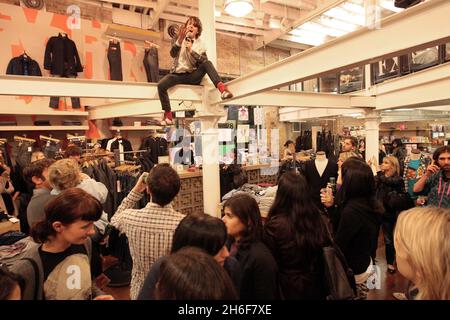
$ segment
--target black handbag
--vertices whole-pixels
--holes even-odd
[[[331,245],[323,247],[323,255],[324,271],[325,287],[327,291],[326,300],[354,300],[356,297],[356,284],[353,271],[349,267],[343,254],[338,246],[334,241],[327,225],[327,229]]]

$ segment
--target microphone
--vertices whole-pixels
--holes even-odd
[[[186,36],[185,40],[190,42],[193,43],[193,41],[194,41],[192,32],[188,32],[186,35]]]

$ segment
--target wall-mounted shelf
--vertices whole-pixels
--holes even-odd
[[[84,131],[89,129],[89,127],[87,126],[0,126],[0,131]]]
[[[164,128],[163,126],[112,126],[111,125],[110,130],[133,131],[141,131],[156,130]]]

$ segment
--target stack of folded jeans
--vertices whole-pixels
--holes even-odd
[[[145,123],[145,125],[150,126],[160,126],[160,121],[159,121],[156,119],[147,119]]]
[[[77,120],[65,120],[61,123],[65,126],[80,126],[82,125],[81,121]]]
[[[17,122],[15,121],[0,121],[0,126],[17,126]]]
[[[34,125],[39,126],[49,126],[51,125],[49,120],[36,120],[35,122],[34,120]]]

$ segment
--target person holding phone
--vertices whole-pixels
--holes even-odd
[[[229,99],[233,96],[221,79],[211,61],[208,60],[204,44],[199,37],[202,32],[202,24],[199,18],[195,17],[189,17],[184,25],[179,28],[178,35],[173,40],[170,54],[173,59],[173,67],[170,72],[158,82],[158,92],[162,108],[164,111],[164,118],[160,125],[173,125],[170,101],[167,90],[172,87],[178,84],[182,84],[199,85],[205,74],[208,74],[215,87],[219,90],[222,99]]]
[[[433,161],[427,168],[426,172],[414,185],[414,192],[422,192],[428,195],[427,202],[428,200],[428,205],[443,208],[450,208],[450,146],[443,146],[435,150],[433,157]]]

